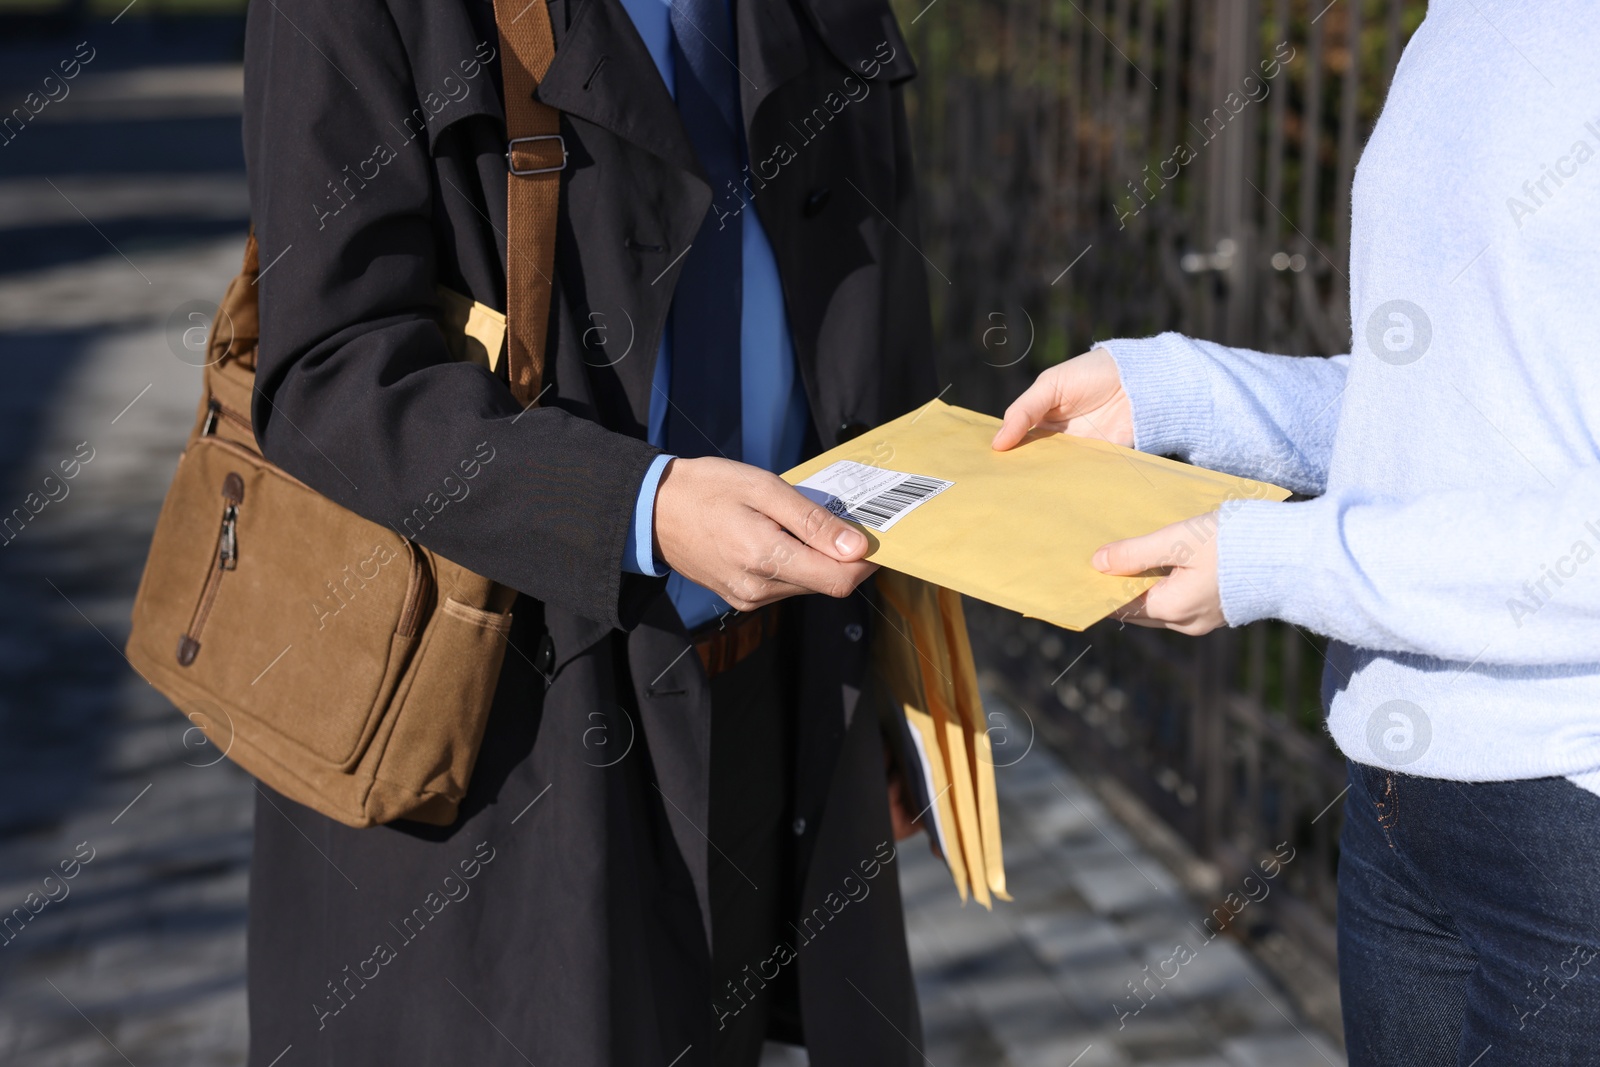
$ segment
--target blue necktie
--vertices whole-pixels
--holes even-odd
[[[744,153],[735,44],[729,0],[672,0],[671,15],[677,105],[691,143],[710,181],[714,200],[686,256],[675,291],[671,314],[672,347],[670,400],[663,431],[665,450],[684,457],[719,456],[737,460],[742,456],[740,348],[742,291],[742,227],[739,214],[728,211],[742,202],[729,191],[738,189]]]

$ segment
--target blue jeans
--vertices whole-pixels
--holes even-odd
[[[1339,870],[1338,938],[1343,1019],[1351,1067],[1492,1067],[1600,1063],[1600,798],[1562,778],[1467,784],[1417,777],[1351,762]]]

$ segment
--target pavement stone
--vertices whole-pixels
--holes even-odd
[[[1224,1051],[1232,1067],[1327,1067],[1331,1064],[1343,1064],[1344,1058],[1319,1034],[1290,1032],[1264,1034],[1225,1042]]]
[[[1019,764],[996,769],[1012,903],[997,902],[992,913],[971,902],[962,907],[945,867],[924,848],[901,847],[900,862],[912,958],[927,1017],[929,1063],[944,1065],[946,1033],[933,1023],[937,1012],[958,1017],[961,1033],[986,1033],[1004,1057],[990,1062],[1075,1067],[1099,1064],[1228,1065],[1317,1063],[1343,1065],[1335,1043],[1305,1023],[1265,971],[1231,938],[1202,939],[1204,908],[1182,892],[1177,878],[1139,845],[1053,752],[1035,747]],[[1186,934],[1194,956],[1163,983],[1161,966]],[[988,711],[1016,715],[992,694],[985,695]]]

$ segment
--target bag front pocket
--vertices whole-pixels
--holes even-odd
[[[376,780],[366,806],[375,821],[382,822],[405,812],[418,821],[448,824],[454,819],[456,804],[465,796],[491,708],[512,622],[512,614],[477,608],[446,597],[433,615],[394,708],[393,733],[375,743],[369,758],[377,761]],[[435,802],[419,810],[414,807],[419,788]]]
[[[416,644],[415,632],[433,593],[433,576],[422,551],[391,530],[362,519],[274,468],[251,450],[217,435],[197,438],[182,458],[152,543],[151,560],[136,606],[132,643],[140,670],[156,670],[215,695],[237,729],[259,744],[297,747],[331,770],[347,770],[358,762]]]

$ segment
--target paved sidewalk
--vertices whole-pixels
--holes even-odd
[[[1304,1022],[1259,965],[1228,936],[1208,940],[1201,925],[1207,911],[1183,893],[1173,875],[1143,850],[1097,799],[1052,753],[1036,744],[1021,761],[997,769],[1009,887],[1015,900],[987,912],[973,903],[962,908],[944,867],[921,848],[903,848],[901,873],[908,909],[908,931],[923,1007],[929,1061],[936,1066],[1107,1067],[1134,1064],[1168,1067],[1327,1067],[1346,1063],[1334,1043]],[[987,705],[1021,724],[1022,718],[988,694]],[[1180,943],[1193,955],[1185,964],[1171,963]]]
[[[60,499],[49,503],[0,553],[0,582],[9,609],[0,619],[0,914],[25,905],[31,892],[58,896],[0,947],[0,1063],[22,1067],[115,1064],[227,1065],[244,1063],[243,934],[253,792],[247,777],[199,745],[176,710],[130,671],[120,651],[149,533],[198,398],[199,372],[172,356],[160,323],[116,318],[67,333],[57,320],[105,295],[110,306],[137,293],[151,302],[145,317],[212,290],[236,265],[238,241],[134,255],[140,274],[117,256],[0,281],[0,433],[37,422],[23,456],[13,451],[1,487],[8,512],[66,458],[91,455]],[[42,882],[73,858],[87,859],[69,882]]]

